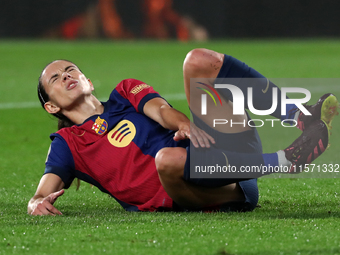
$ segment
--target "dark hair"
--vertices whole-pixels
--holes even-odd
[[[50,101],[49,96],[47,93],[42,83],[41,77],[42,78],[43,71],[39,77],[37,89],[39,101],[40,101],[42,107],[46,110],[44,106],[46,102]],[[61,113],[53,113],[55,114],[51,114],[57,118],[58,118],[58,130],[65,127],[70,127],[74,125],[75,123],[74,124],[71,120]],[[44,69],[50,64],[54,62],[52,62],[47,65],[46,66]],[[73,63],[67,60],[64,60],[68,62]]]

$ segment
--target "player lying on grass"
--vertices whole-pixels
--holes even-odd
[[[189,99],[201,97],[203,87],[213,84],[215,78],[264,78],[258,72],[233,57],[205,49],[195,49],[188,53],[184,62],[184,85],[188,103],[194,117],[194,124],[182,113],[172,108],[151,86],[134,79],[129,79],[121,81],[112,92],[107,102],[101,102],[91,93],[94,89],[93,85],[74,63],[63,60],[56,60],[45,67],[39,79],[38,95],[44,109],[49,113],[59,118],[59,131],[51,135],[52,142],[47,158],[45,172],[41,179],[36,192],[28,204],[28,213],[34,215],[56,215],[62,213],[52,205],[71,184],[74,178],[78,178],[96,186],[113,197],[128,211],[206,210],[213,209],[228,211],[245,211],[254,209],[258,201],[257,177],[261,175],[236,179],[227,177],[211,179],[190,177],[190,155],[195,154],[199,164],[214,165],[228,164],[237,168],[242,165],[257,166],[303,166],[321,155],[328,145],[330,124],[337,111],[338,102],[334,95],[328,94],[320,98],[315,105],[305,106],[313,115],[308,117],[296,110],[296,105],[287,105],[287,116],[281,116],[280,106],[272,115],[280,119],[296,119],[298,126],[304,133],[285,149],[274,153],[263,154],[260,140],[256,128],[246,125],[222,126],[217,129],[210,127],[215,114],[199,116],[201,107]],[[217,113],[236,122],[248,121],[249,117],[245,112],[241,115],[232,115],[233,105],[229,94],[223,93],[221,99],[222,105]],[[264,86],[254,91],[254,105],[259,109],[268,109],[271,105],[271,95],[262,91],[276,86],[268,81]],[[206,78],[204,84],[190,85],[190,78]],[[252,85],[239,83],[238,87],[247,93],[245,88]]]

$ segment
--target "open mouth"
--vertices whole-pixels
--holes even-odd
[[[66,89],[69,90],[70,90],[77,86],[78,82],[79,81],[72,81],[67,85]]]

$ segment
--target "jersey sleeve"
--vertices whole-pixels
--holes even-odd
[[[65,185],[65,189],[69,188],[72,182],[75,177],[75,166],[72,154],[65,140],[60,136],[54,133],[51,137],[53,140],[50,146],[47,157],[45,165],[45,170],[44,174],[51,173],[58,175],[61,178]]]
[[[152,86],[149,85],[141,81],[134,79],[125,79],[118,84],[115,90],[124,98],[128,100],[136,110],[138,112],[144,113],[143,112],[143,108],[146,102],[153,98],[157,97],[161,97],[158,92],[155,91]]]

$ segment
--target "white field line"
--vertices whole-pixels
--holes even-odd
[[[7,109],[17,109],[32,108],[36,108],[41,107],[40,104],[37,98],[37,101],[33,102],[16,102],[0,103],[0,110]],[[318,93],[322,92],[326,93],[330,92],[334,93],[336,92],[340,92],[340,85],[336,84],[328,84],[325,86],[314,86],[307,88],[311,93]],[[184,93],[176,93],[172,94],[165,94],[160,96],[164,97],[166,100],[171,101],[177,101],[186,100],[186,97]],[[105,101],[108,99],[102,98],[104,99],[100,99],[101,101]]]
[[[37,101],[35,102],[16,102],[0,103],[0,110],[7,109],[17,109],[32,108],[36,108],[41,107],[40,103],[37,98]],[[173,101],[177,101],[186,100],[186,97],[184,93],[178,93],[176,94],[168,94],[162,95],[166,100]],[[104,99],[100,99],[100,101],[105,101],[108,99],[102,98]]]

